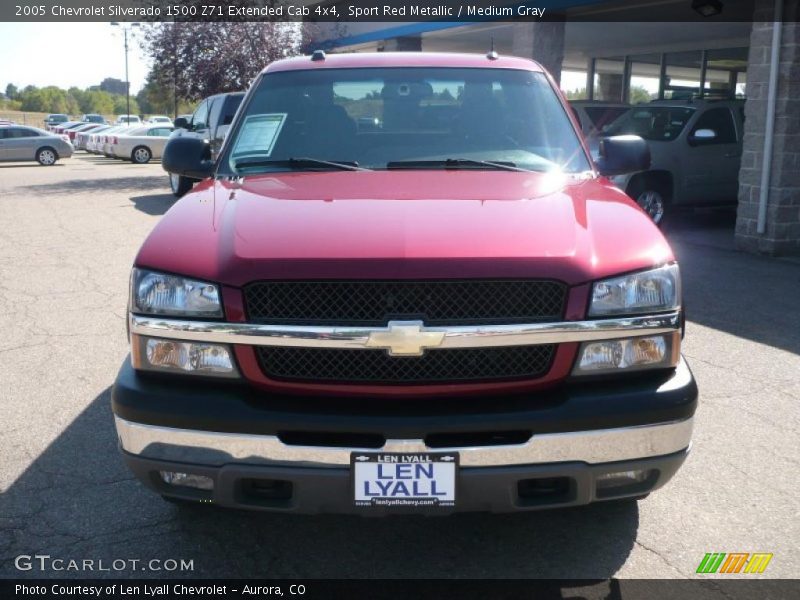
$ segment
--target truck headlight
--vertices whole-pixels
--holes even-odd
[[[678,362],[680,354],[680,333],[676,332],[654,336],[647,336],[583,343],[580,347],[577,361],[573,370],[573,375],[592,375],[674,367]]]
[[[680,276],[677,262],[658,268],[604,280],[594,283],[590,306],[588,316],[601,316],[621,314],[636,314],[677,309],[680,305]]]
[[[169,274],[134,268],[131,277],[131,311],[140,314],[197,317],[223,317],[219,288],[214,284]]]
[[[131,355],[133,367],[140,370],[220,377],[239,377],[234,361],[231,348],[226,345],[206,343],[195,343],[136,335],[132,335],[131,344]]]

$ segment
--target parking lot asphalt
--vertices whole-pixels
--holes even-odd
[[[0,165],[0,577],[77,577],[148,576],[338,578],[382,577],[591,578],[622,577],[691,578],[706,552],[770,552],[775,555],[762,577],[797,577],[800,571],[800,264],[748,255],[733,251],[731,219],[704,215],[683,217],[668,230],[681,263],[689,322],[683,348],[701,390],[693,451],[683,468],[665,488],[640,502],[605,503],[582,508],[509,515],[461,515],[440,518],[406,517],[379,519],[329,516],[309,517],[226,511],[203,505],[179,509],[145,490],[127,471],[118,453],[110,408],[110,387],[127,351],[125,319],[129,270],[140,243],[173,201],[161,165],[136,165],[80,154],[49,169],[30,163]],[[77,571],[17,571],[14,557],[37,554],[76,560],[141,560],[137,568]],[[192,560],[192,572],[140,571],[150,559]]]

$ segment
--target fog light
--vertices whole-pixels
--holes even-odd
[[[167,371],[192,374],[228,377],[237,377],[238,375],[229,347],[224,345],[201,343],[194,343],[171,340],[134,336],[132,338],[132,350],[133,366],[138,369],[157,371]]]
[[[159,473],[163,481],[169,485],[176,486],[193,488],[203,490],[213,490],[214,486],[214,482],[210,477],[199,475],[186,473],[166,471],[160,471]]]
[[[573,371],[573,375],[592,374],[625,370],[632,370],[674,366],[677,362],[679,354],[678,347],[679,343],[677,333],[664,336],[654,336],[592,342],[582,344],[579,351],[579,358]]]
[[[597,490],[623,487],[643,483],[650,477],[652,470],[631,470],[626,471],[607,473],[599,475],[595,478]]]

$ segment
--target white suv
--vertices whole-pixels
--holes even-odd
[[[115,123],[118,125],[141,125],[141,118],[137,115],[118,115]]]
[[[672,208],[731,206],[736,205],[738,193],[738,176],[741,159],[744,115],[744,100],[700,100],[662,100],[636,106],[604,129],[603,136],[630,134],[641,136],[649,143],[652,161],[651,166],[647,171],[613,177],[612,181],[634,199],[658,224]]]

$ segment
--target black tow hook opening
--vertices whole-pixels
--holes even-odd
[[[567,503],[575,500],[577,487],[574,479],[567,477],[550,477],[546,478],[526,479],[518,480],[517,489],[519,504],[523,506],[531,506],[543,504],[554,504]]]
[[[238,492],[238,500],[242,503],[256,506],[275,507],[288,507],[293,495],[293,482],[286,480],[245,478],[240,480]]]

